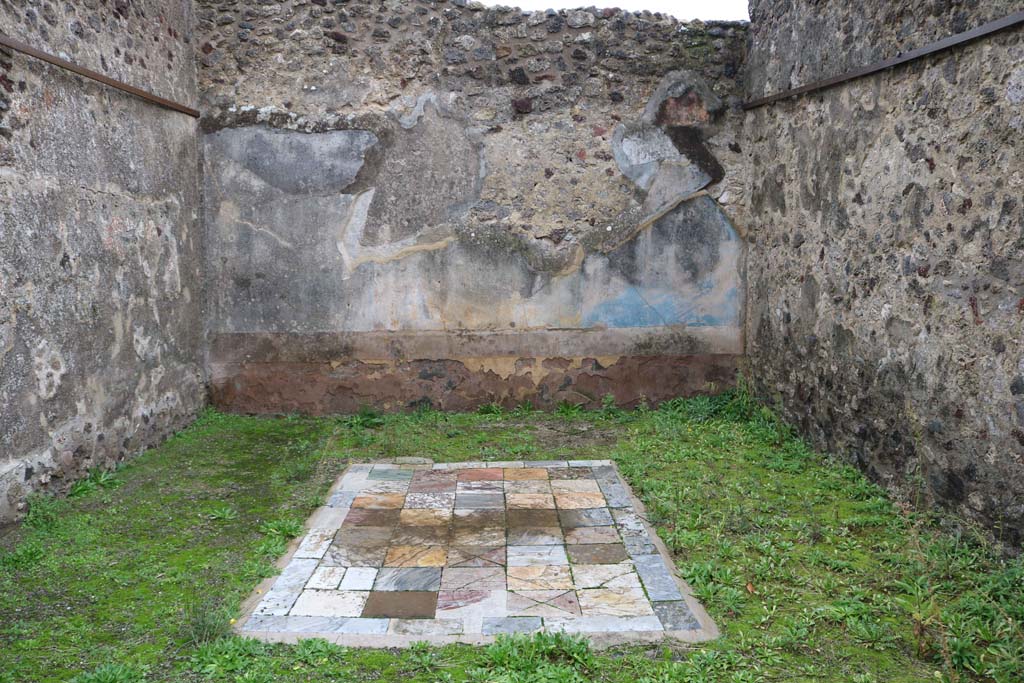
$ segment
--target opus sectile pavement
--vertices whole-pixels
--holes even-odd
[[[688,640],[705,640],[718,634],[711,621],[670,569],[672,564],[635,507],[632,495],[611,461],[480,462],[424,465],[352,464],[334,487],[327,505],[312,516],[306,534],[282,571],[237,629],[245,635],[274,641],[319,636],[337,642],[386,647],[424,640],[435,642],[486,642],[499,634],[546,630],[589,634],[626,640],[670,635]]]

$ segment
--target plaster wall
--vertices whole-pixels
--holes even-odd
[[[197,122],[0,47],[0,523],[18,516],[31,490],[61,492],[92,468],[106,468],[155,444],[190,422],[205,402],[202,344],[202,236],[199,223]],[[179,101],[195,103],[197,96],[191,3],[141,0],[111,3],[1,0],[0,31],[40,49]]]
[[[597,406],[607,393],[626,406],[730,386],[742,347],[743,245],[733,220],[743,211],[737,104],[744,24],[684,24],[656,15],[590,10],[533,13],[455,2],[244,3],[200,1],[206,225],[209,244],[211,365],[214,400],[221,406],[248,412],[353,410],[363,403],[394,410],[420,404],[463,409],[490,402],[551,406],[563,400]]]
[[[892,70],[750,112],[744,121],[743,144],[749,160],[747,368],[755,387],[820,447],[854,461],[875,479],[917,501],[942,504],[991,526],[1004,541],[1018,546],[1024,536],[1024,270],[1024,32],[1015,28]],[[795,87],[909,50],[1021,9],[1017,1],[877,2],[850,3],[752,1],[747,94],[756,97]]]

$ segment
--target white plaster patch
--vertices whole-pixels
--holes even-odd
[[[59,350],[51,346],[50,342],[42,339],[36,347],[33,356],[33,367],[36,377],[39,396],[44,399],[49,399],[55,396],[60,386],[62,377],[67,373],[67,367]]]

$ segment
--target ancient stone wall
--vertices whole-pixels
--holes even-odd
[[[742,238],[742,177],[737,80],[743,57],[745,24],[682,24],[659,15],[590,10],[531,13],[459,2],[200,0],[200,78],[204,102],[205,207],[210,259],[212,387],[218,405],[250,412],[353,410],[366,403],[394,410],[423,403],[458,410],[493,401],[551,406],[561,400],[596,405],[610,392],[625,405],[728,386],[742,345]]]
[[[851,458],[880,482],[899,488],[919,501],[939,501],[992,526],[1004,540],[1019,545],[1024,535],[1024,259],[1024,32],[1015,29],[870,77],[749,112],[741,142],[750,159],[747,347],[753,383],[823,448]],[[760,0],[752,2],[748,75],[750,96],[766,95],[901,53],[1021,9],[1014,0],[856,3]]]
[[[198,185],[197,122],[0,47],[0,522],[15,517],[30,489],[61,491],[91,468],[108,466],[153,444],[188,423],[204,403],[200,269],[202,264]],[[61,2],[49,0],[0,0],[0,31],[33,46],[173,99],[192,104],[197,100],[191,2],[156,0]]]

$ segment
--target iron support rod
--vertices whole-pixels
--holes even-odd
[[[746,102],[741,106],[745,111],[786,99],[828,88],[832,86],[869,75],[940,52],[977,39],[1024,23],[1024,11],[1018,11],[1002,18],[987,23],[970,30],[947,37],[889,59],[871,64],[840,75],[817,81],[810,84]]]
[[[31,47],[0,32],[0,44],[18,52],[67,70],[79,75],[158,105],[187,115],[194,118],[199,118],[201,114],[198,110],[111,78]]]

